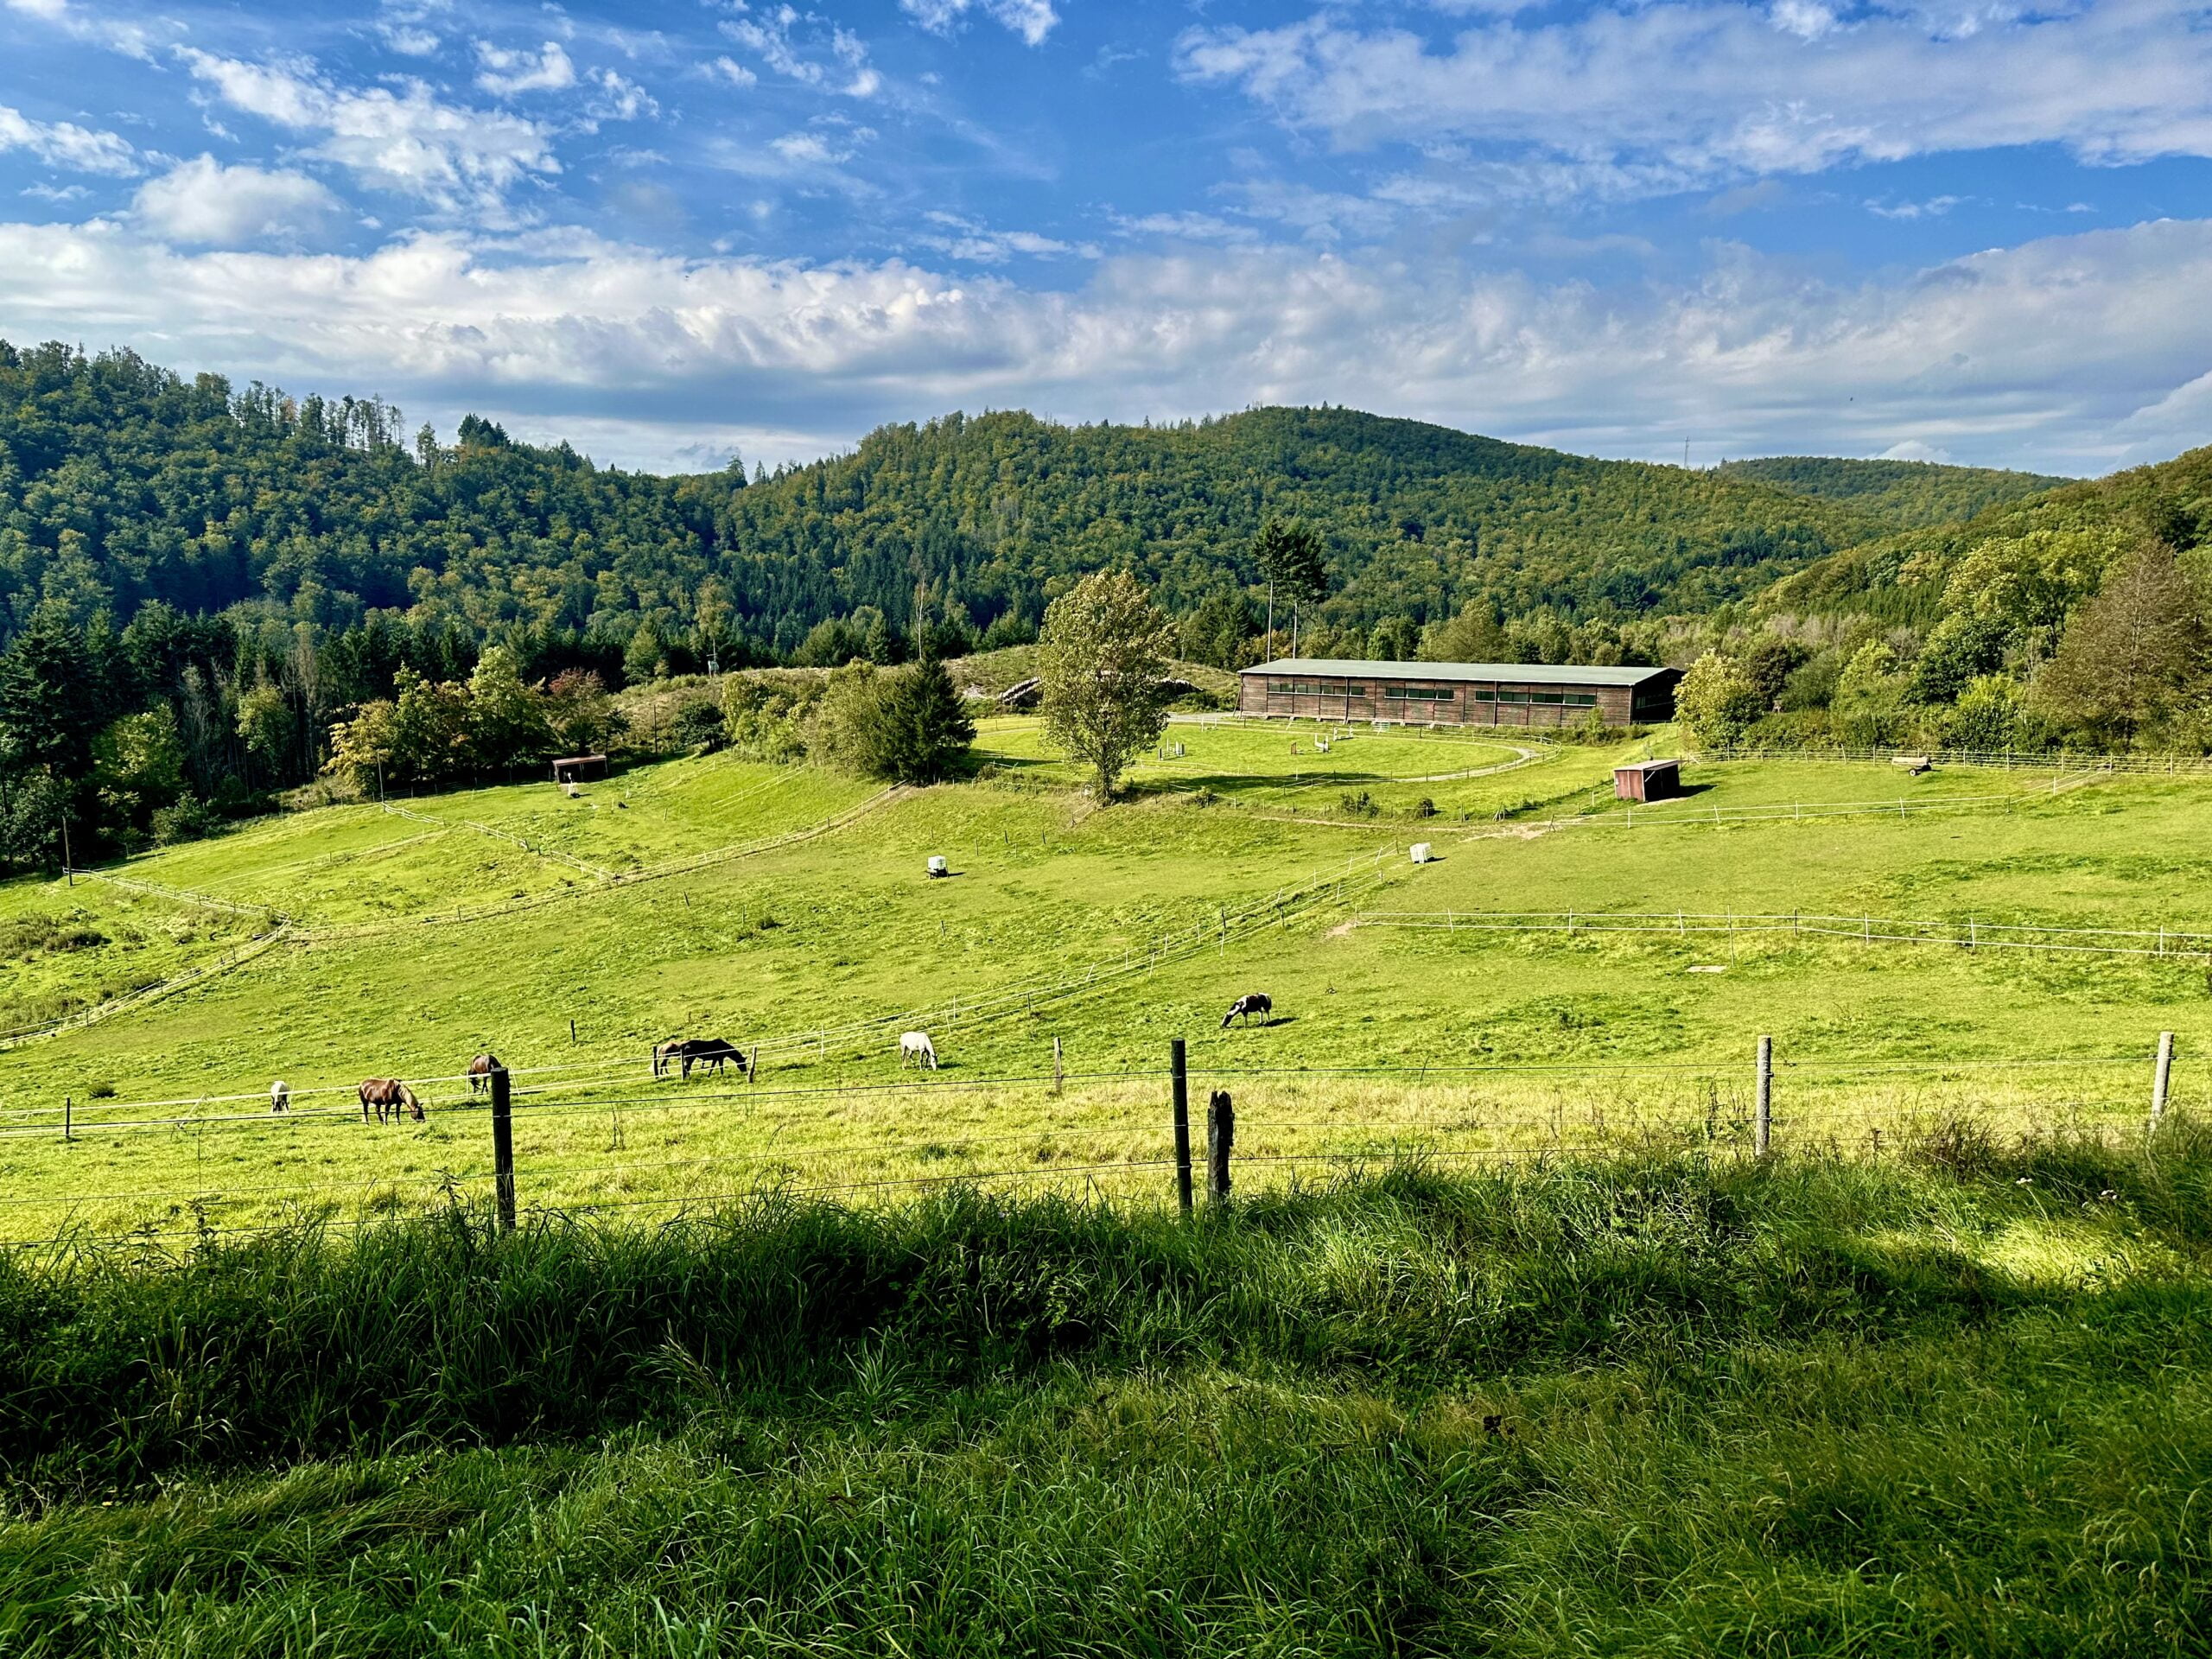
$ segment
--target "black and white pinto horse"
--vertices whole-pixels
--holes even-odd
[[[1227,1029],[1232,1022],[1241,1017],[1249,1024],[1250,1017],[1255,1014],[1265,1016],[1272,1014],[1272,1001],[1270,996],[1263,993],[1251,993],[1239,997],[1230,1007],[1222,1022],[1221,1029]]]

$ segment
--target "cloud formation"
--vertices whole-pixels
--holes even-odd
[[[1339,402],[1602,454],[1663,455],[1694,436],[1704,455],[1781,448],[1866,454],[1916,442],[1972,459],[2094,469],[2176,448],[2212,400],[2195,366],[2212,359],[2212,221],[2164,221],[2028,244],[1932,266],[1900,281],[1823,287],[1744,249],[1724,247],[1694,283],[1612,293],[1511,273],[1469,278],[1379,258],[1230,246],[1104,259],[1074,292],[1030,291],[997,276],[957,277],[896,260],[826,266],[788,261],[686,260],[583,237],[544,240],[525,256],[451,234],[419,236],[362,257],[175,252],[111,225],[0,226],[0,312],[35,335],[137,341],[187,367],[237,365],[331,388],[378,389],[417,408],[505,407],[553,424],[629,409],[634,434],[613,459],[664,464],[742,414],[763,429],[812,430],[831,443],[878,422],[958,405],[1018,404],[1084,418],[1185,416],[1264,401]]]
[[[321,136],[311,154],[344,168],[366,186],[420,199],[441,209],[499,215],[507,192],[525,177],[560,171],[545,129],[535,122],[506,112],[469,109],[442,102],[422,80],[403,80],[394,87],[347,88],[331,82],[303,63],[251,63],[186,48],[178,54],[193,75],[228,106],[297,133]]]
[[[343,209],[341,201],[321,182],[294,169],[268,171],[250,165],[226,166],[204,154],[141,186],[133,200],[134,213],[152,232],[176,242],[205,245],[288,238],[313,232]]]
[[[1033,47],[1040,45],[1060,20],[1050,0],[900,0],[901,9],[926,29],[939,34],[950,34],[971,10],[995,21]]]
[[[29,151],[50,168],[127,177],[142,170],[133,145],[114,133],[87,129],[68,122],[44,123],[28,118],[14,108],[0,104],[0,150],[18,149]]]
[[[1608,195],[1645,194],[1943,152],[2052,143],[2099,164],[2212,153],[2212,39],[2198,7],[2152,0],[2116,0],[2073,10],[1929,13],[1897,6],[1858,10],[1846,26],[1825,5],[1785,0],[1770,10],[1724,0],[1674,0],[1535,24],[1499,18],[1466,29],[1441,48],[1405,28],[1364,29],[1335,9],[1274,29],[1196,27],[1179,39],[1175,62],[1188,81],[1236,87],[1294,127],[1325,133],[1342,146],[1475,144],[1466,160],[1548,162],[1552,183]]]

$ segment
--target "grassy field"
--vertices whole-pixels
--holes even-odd
[[[1198,1088],[1234,1093],[1249,1185],[1418,1146],[1459,1160],[1595,1146],[1745,1143],[1755,1035],[1777,1039],[1778,1140],[1866,1152],[1960,1110],[1997,1122],[2131,1132],[2143,1119],[2155,1034],[2180,1033],[2176,1109],[2205,1101],[2212,1007],[2202,959],[2058,955],[1718,931],[1617,934],[1388,925],[1502,912],[1805,912],[1985,924],[2212,929],[2212,863],[2199,849],[2205,782],[1948,770],[1914,779],[1884,766],[1738,762],[1691,769],[1692,797],[1628,815],[1605,787],[1623,748],[1510,747],[1484,736],[1356,732],[1319,752],[1316,729],[1186,721],[1135,772],[1133,799],[1100,811],[1021,718],[987,724],[980,781],[904,793],[718,756],[639,769],[568,797],[541,783],[276,817],[109,874],[0,887],[0,912],[24,941],[19,1007],[61,1011],[213,963],[279,918],[276,944],[171,995],[0,1052],[0,1238],[271,1224],[322,1204],[354,1220],[416,1208],[488,1179],[486,1120],[457,1073],[486,1046],[516,1069],[524,1204],[632,1206],[642,1219],[769,1182],[801,1189],[980,1175],[1157,1199],[1165,1193],[1166,1046],[1186,1037]],[[760,1077],[655,1082],[645,1061],[653,1042],[681,1031],[762,1046]],[[413,1077],[432,1106],[426,1123],[364,1128],[351,1092],[369,1074]],[[925,1086],[899,1079],[894,1039],[910,1026],[931,1031],[944,1065]],[[1221,1009],[1250,988],[1275,999],[1271,1022],[1220,1029]],[[272,1120],[265,1090],[283,1077],[296,1111]],[[1365,792],[1376,815],[1345,816],[1343,798]],[[1418,837],[1438,855],[1417,868],[1402,850]]]
[[[988,722],[975,780],[898,791],[715,756],[640,768],[569,796],[538,784],[303,812],[64,882],[0,886],[16,1022],[76,1016],[1,1053],[0,1438],[0,1656],[255,1654],[2173,1655],[2210,1642],[2211,1236],[2212,975],[2204,958],[1882,942],[1872,922],[2212,931],[2207,781],[1751,762],[1693,767],[1689,798],[1629,812],[1606,787],[1613,762],[1665,746],[1510,745],[1488,738],[1185,722],[1103,810],[1021,718]],[[1186,1039],[1194,1106],[1224,1089],[1237,1111],[1236,1203],[1174,1217],[1166,1052]],[[490,1224],[490,1114],[457,1073],[486,1046],[514,1068],[518,1231]],[[759,1073],[654,1080],[648,1049],[677,1032],[760,1046]],[[427,1121],[365,1126],[353,1086],[381,1073],[415,1079]],[[1750,1157],[1753,1043],[1776,1039],[1775,1158]],[[2153,1042],[2180,1034],[2167,1124],[2145,1137]],[[1731,915],[1864,917],[1863,938],[1714,923]],[[943,1068],[902,1072],[895,1039],[929,1030]],[[1249,989],[1274,997],[1270,1020],[1223,1028],[1222,1010]],[[1618,933],[1589,924],[1628,912],[1681,920]]]
[[[171,1259],[95,1250],[0,1264],[0,1646],[11,1655],[1373,1655],[2177,1656],[2212,1644],[2212,1563],[2202,1511],[2212,1479],[2212,1148],[2171,1131],[2153,1160],[2050,1136],[2004,1147],[1959,1134],[1901,1163],[1651,1157],[1447,1177],[1412,1167],[1245,1203],[1185,1225],[1142,1213],[961,1193],[880,1209],[772,1200],[659,1230],[548,1222],[503,1236],[463,1210],[338,1243],[311,1229]]]

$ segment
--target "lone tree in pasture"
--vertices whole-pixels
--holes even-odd
[[[1130,759],[1157,742],[1166,724],[1166,701],[1160,684],[1173,636],[1172,626],[1131,575],[1111,570],[1088,576],[1047,608],[1039,652],[1046,739],[1066,754],[1092,766],[1099,799],[1109,799]]]
[[[1254,542],[1254,554],[1268,584],[1268,653],[1274,656],[1274,604],[1278,587],[1294,605],[1318,601],[1328,592],[1327,573],[1322,558],[1323,546],[1319,535],[1299,521],[1270,518],[1262,526]]]

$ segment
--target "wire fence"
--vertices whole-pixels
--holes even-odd
[[[487,1100],[442,1109],[429,1123],[340,1129],[339,1113],[237,1116],[43,1132],[37,1160],[10,1157],[11,1190],[0,1192],[0,1238],[22,1247],[243,1237],[313,1219],[350,1226],[498,1197],[510,1215],[696,1215],[764,1197],[877,1198],[959,1185],[1010,1190],[1045,1184],[1116,1202],[1169,1203],[1198,1163],[1187,1103],[1204,1102],[1205,1141],[1232,1125],[1239,1191],[1401,1162],[1533,1166],[1637,1151],[1758,1156],[1783,1153],[1877,1158],[1926,1146],[1967,1123],[2024,1136],[2056,1133],[2138,1147],[2179,1103],[2172,1037],[2134,1052],[2020,1056],[1776,1056],[1765,1040],[1740,1058],[1511,1060],[1452,1056],[1431,1062],[1297,1067],[1199,1063],[766,1089],[741,1082],[640,1090],[635,1078],[546,1077],[524,1094],[502,1075]],[[162,1130],[173,1137],[167,1155],[79,1173],[78,1141]],[[338,1146],[362,1169],[285,1177]],[[207,1149],[208,1131],[250,1130],[252,1141]]]
[[[1974,918],[1913,919],[1807,913],[1695,912],[1362,912],[1353,918],[1356,925],[1446,931],[1557,933],[1571,937],[1612,935],[1767,937],[1953,946],[1971,950],[1984,949],[2165,958],[2212,957],[2212,931],[2165,927],[2128,929],[2050,925]]]
[[[1821,762],[1849,761],[1897,762],[1909,759],[1924,759],[1933,765],[2128,774],[2187,775],[2212,772],[2212,754],[2121,754],[2075,751],[2002,751],[1936,749],[1906,752],[1897,749],[1833,747],[1805,748],[1722,747],[1703,753],[1700,758],[1711,761],[1755,760]]]

